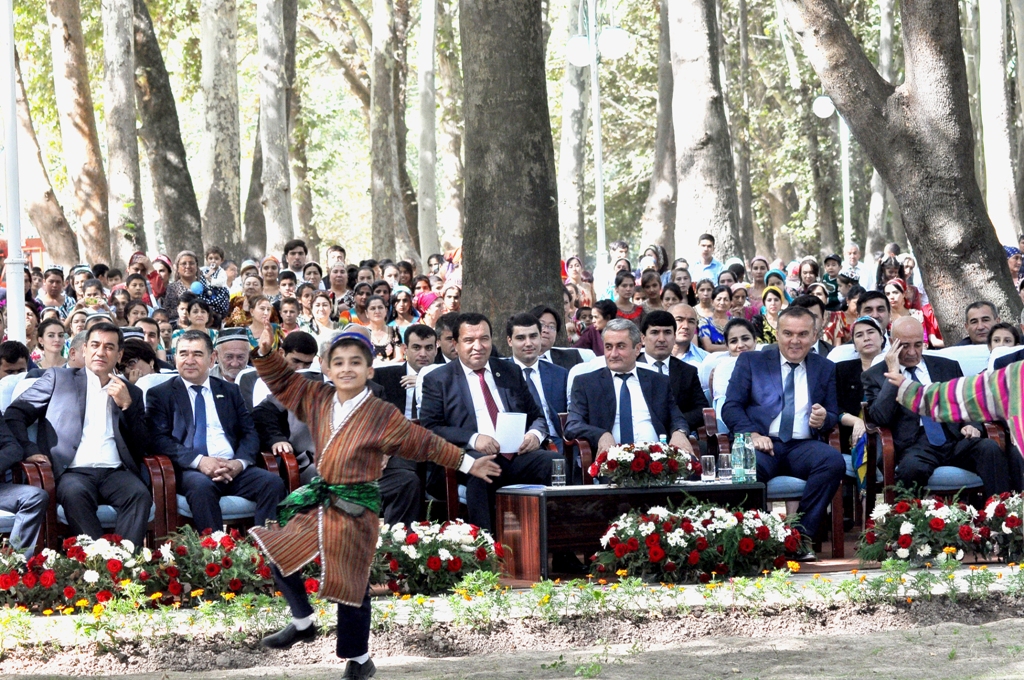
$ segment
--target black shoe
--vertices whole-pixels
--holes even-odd
[[[818,561],[815,552],[810,548],[802,548],[790,558],[794,561],[802,563],[813,562]]]
[[[286,627],[279,631],[265,637],[261,640],[260,645],[267,648],[282,649],[289,648],[297,642],[306,642],[314,639],[318,636],[318,631],[316,625],[311,625],[303,630],[298,630],[293,623],[289,623]]]
[[[376,669],[372,659],[368,659],[365,663],[360,664],[352,660],[348,660],[343,678],[346,680],[360,680],[373,677],[375,675]]]

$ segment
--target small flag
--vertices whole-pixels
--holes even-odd
[[[852,466],[857,478],[857,486],[859,493],[863,494],[866,487],[866,479],[868,472],[868,462],[866,453],[867,437],[866,433],[861,435],[854,445],[852,451]]]

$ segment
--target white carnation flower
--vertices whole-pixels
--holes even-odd
[[[912,523],[904,521],[901,525],[900,530],[900,534],[906,535],[913,533],[914,527]]]
[[[654,524],[650,522],[645,522],[640,525],[639,530],[642,535],[647,536],[654,532],[656,528]]]
[[[956,554],[956,558],[958,561],[962,561],[964,556],[964,552],[962,549],[958,549],[957,553]]]
[[[97,571],[93,570],[86,570],[82,577],[85,582],[92,584],[96,583],[99,579],[99,575]]]
[[[169,562],[173,561],[174,557],[174,551],[170,542],[168,542],[159,547],[159,553],[161,557],[165,562]]]
[[[909,557],[910,553],[908,549],[902,548],[896,549],[896,555],[901,559],[905,559]]]
[[[403,553],[404,553],[412,559],[416,559],[419,557],[418,552],[415,546],[410,545],[406,545],[401,548]]]
[[[122,542],[123,549],[123,553],[129,555],[135,552],[135,548],[134,543],[127,539],[123,539]],[[113,550],[113,556],[116,556],[117,552],[121,551]],[[223,535],[223,531],[219,533]]]
[[[928,557],[932,553],[930,545],[926,544],[921,546],[917,550],[917,555],[920,557]]]
[[[655,506],[650,508],[647,512],[648,515],[656,515],[662,518],[666,518],[671,514],[668,509],[660,506]]]
[[[891,509],[889,505],[884,503],[879,503],[874,508],[871,514],[871,519],[877,522],[881,521],[890,511]]]

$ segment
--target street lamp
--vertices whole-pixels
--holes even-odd
[[[841,158],[844,242],[847,247],[853,243],[853,236],[851,222],[851,189],[850,166],[850,130],[845,120],[841,114],[837,114],[836,108],[832,100],[827,95],[821,95],[812,102],[812,111],[819,119],[829,119],[836,113],[838,118]]]
[[[595,201],[597,230],[597,265],[607,264],[607,252],[605,222],[603,173],[603,154],[598,66],[601,58],[612,60],[620,58],[629,51],[632,39],[626,31],[616,26],[613,13],[609,12],[609,25],[599,32],[598,25],[598,0],[587,0],[586,5],[581,2],[579,26],[582,33],[570,38],[566,46],[566,53],[569,63],[578,68],[590,67],[592,115],[594,130]]]

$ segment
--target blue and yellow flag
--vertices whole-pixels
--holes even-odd
[[[852,466],[857,478],[857,488],[859,493],[863,494],[866,487],[866,477],[868,473],[868,462],[866,453],[867,439],[867,434],[862,434],[860,438],[854,444],[851,452],[852,456]]]

